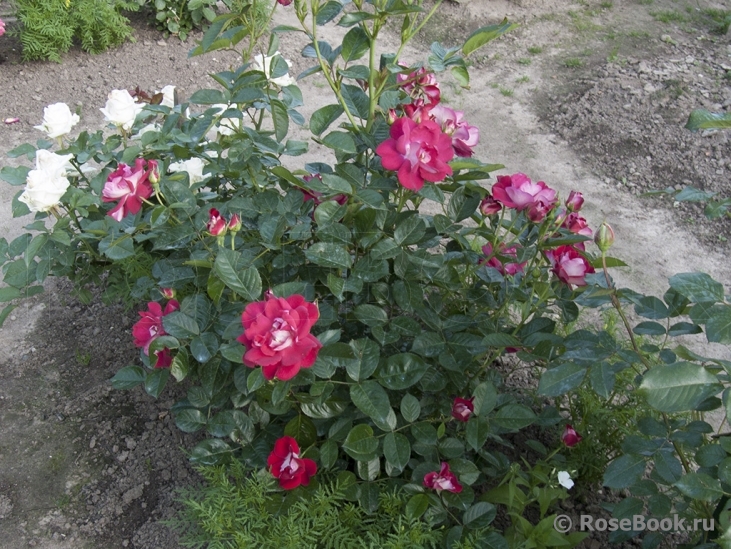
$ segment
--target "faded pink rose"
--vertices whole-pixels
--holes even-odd
[[[242,361],[249,367],[261,366],[264,377],[269,380],[276,378],[285,381],[295,377],[301,368],[308,368],[312,366],[322,345],[310,331],[319,318],[319,311],[316,304],[307,302],[303,296],[297,294],[284,298],[278,298],[268,292],[265,300],[248,304],[242,315],[242,321],[244,332],[237,340],[247,348]]]
[[[438,491],[447,491],[455,493],[459,493],[462,491],[462,487],[457,478],[450,470],[447,462],[442,462],[441,467],[439,472],[431,472],[426,474],[423,481],[424,486]]]
[[[493,197],[507,207],[517,209],[518,211],[527,210],[527,215],[532,222],[541,222],[547,214],[557,203],[556,191],[548,187],[541,181],[534,183],[523,173],[517,173],[510,176],[497,176],[498,181],[493,185],[492,190]]]
[[[164,310],[158,302],[148,302],[148,311],[140,311],[139,315],[142,319],[133,325],[132,331],[135,346],[143,348],[145,354],[149,356],[149,347],[152,341],[158,337],[166,334],[162,324],[162,317],[180,309],[179,302],[173,299],[168,302]]]
[[[429,111],[429,117],[440,125],[442,131],[452,137],[452,143],[456,155],[463,157],[471,157],[473,153],[473,148],[479,143],[479,129],[475,126],[470,125],[463,119],[464,113],[444,106],[440,104],[432,107]]]
[[[574,247],[565,245],[552,250],[549,250],[545,252],[552,266],[552,270],[561,281],[569,285],[582,286],[586,285],[585,276],[587,274],[596,272],[590,264]]]
[[[440,89],[434,73],[428,72],[425,67],[418,68],[418,70],[407,75],[401,74],[397,74],[397,82],[406,93],[414,99],[423,99],[427,104],[435,105],[440,102]]]
[[[519,272],[523,272],[527,262],[518,263],[516,262],[508,262],[504,263],[496,256],[499,255],[505,257],[512,257],[517,259],[517,245],[506,247],[504,243],[499,244],[497,253],[493,256],[493,248],[490,242],[481,248],[487,259],[482,260],[481,263],[489,267],[497,269],[502,275],[514,275]]]
[[[149,181],[149,176],[152,170],[147,170],[148,162],[138,157],[135,162],[134,169],[126,164],[120,163],[117,169],[109,175],[102,191],[102,202],[109,202],[118,201],[116,206],[107,213],[120,223],[127,214],[137,214],[141,208],[142,200],[151,197],[153,190]],[[156,163],[149,168],[156,169]]]
[[[578,212],[581,208],[583,206],[584,200],[582,193],[572,190],[569,195],[565,203],[566,207],[569,212]]]
[[[457,396],[454,400],[451,413],[452,417],[463,422],[467,422],[474,411],[474,404],[473,406],[474,397],[466,399]]]
[[[225,219],[216,208],[211,208],[209,211],[209,219],[206,225],[206,229],[211,236],[225,236],[228,224]]]
[[[436,182],[441,181],[447,176],[452,174],[452,169],[447,163],[455,156],[450,137],[443,133],[435,122],[427,120],[417,123],[406,117],[401,117],[390,127],[390,138],[381,143],[376,149],[376,153],[380,156],[384,168],[397,171],[398,179],[402,186],[413,191],[419,191],[423,186],[425,181]]]
[[[502,210],[502,205],[497,201],[493,197],[489,192],[481,202],[479,207],[480,211],[483,215],[487,216],[498,213]]]
[[[280,486],[286,490],[291,490],[301,485],[307,486],[311,477],[316,474],[317,468],[316,463],[311,459],[299,457],[300,449],[295,439],[289,436],[284,436],[276,441],[273,450],[268,457],[267,464],[272,475],[279,480]]]
[[[562,442],[568,447],[572,447],[581,442],[582,438],[570,424],[567,424],[561,437]]]

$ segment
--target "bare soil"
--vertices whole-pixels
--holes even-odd
[[[614,276],[639,291],[661,293],[670,274],[695,270],[706,271],[731,290],[729,221],[707,223],[699,206],[674,206],[671,200],[640,198],[644,191],[689,184],[731,197],[731,149],[726,132],[692,134],[682,127],[691,109],[703,107],[718,111],[731,109],[731,48],[728,35],[713,34],[713,23],[701,10],[730,8],[719,2],[563,0],[475,0],[461,4],[445,4],[425,32],[420,45],[407,51],[407,61],[422,60],[424,47],[436,39],[450,46],[459,43],[475,28],[508,17],[521,25],[516,31],[479,52],[473,62],[471,91],[444,81],[443,97],[481,129],[480,160],[505,163],[507,172],[522,171],[559,189],[564,197],[572,188],[583,192],[588,200],[584,212],[592,227],[607,219],[617,231],[616,255],[630,264]],[[129,332],[136,315],[122,306],[82,305],[72,298],[68,282],[51,281],[45,294],[19,304],[0,332],[0,505],[0,536],[3,548],[173,549],[179,547],[176,534],[158,521],[174,516],[176,490],[198,481],[183,452],[195,442],[176,428],[168,411],[179,395],[169,388],[157,402],[140,391],[116,392],[107,381],[120,368],[137,360]],[[18,124],[0,124],[0,166],[19,163],[3,154],[20,144],[43,137],[33,126],[41,122],[43,106],[60,100],[82,110],[80,129],[96,129],[104,123],[100,111],[111,88],[156,90],[173,83],[184,98],[199,88],[216,86],[207,75],[238,63],[237,55],[225,52],[189,59],[188,51],[199,34],[186,43],[161,37],[143,16],[134,15],[135,42],[95,57],[75,49],[61,63],[21,63],[18,40],[8,34],[0,39],[0,119],[19,117]],[[565,504],[568,514],[600,513],[604,495],[579,480],[575,498]],[[0,186],[0,233],[9,239],[21,233],[23,223],[11,218],[9,203],[18,189]],[[309,112],[326,103],[323,84],[312,78],[301,84]],[[309,66],[298,54],[303,44],[288,35],[281,40],[283,54],[293,61],[295,75]],[[607,546],[607,537],[593,535],[582,546],[594,549]],[[728,358],[728,350],[704,344],[701,351]],[[310,157],[326,160],[324,150],[314,147]]]

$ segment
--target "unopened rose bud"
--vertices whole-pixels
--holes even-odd
[[[594,241],[599,248],[603,252],[607,252],[614,242],[615,238],[614,232],[610,225],[605,222],[603,222],[601,226],[596,230],[594,237]]]
[[[176,294],[175,290],[172,288],[160,288],[160,292],[164,298],[170,300],[175,298]]]
[[[209,212],[209,220],[206,225],[207,230],[210,235],[218,237],[225,237],[227,229],[227,224],[224,218],[221,216],[219,211],[215,208],[211,208]]]
[[[576,212],[580,210],[584,202],[584,199],[582,193],[575,191],[571,191],[566,201],[566,208],[571,212]]]
[[[150,160],[147,162],[148,172],[148,179],[152,185],[156,185],[160,182],[160,177],[158,163],[156,160]]]
[[[237,214],[233,214],[228,223],[228,231],[235,234],[242,228],[242,223],[241,219]]]
[[[479,208],[482,214],[486,216],[498,213],[502,210],[502,205],[494,199],[492,195],[488,193],[486,197],[481,201]]]
[[[388,112],[387,121],[389,125],[392,125],[397,120],[398,116],[395,109],[392,108],[388,110]]]

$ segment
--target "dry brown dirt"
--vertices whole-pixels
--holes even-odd
[[[442,96],[482,130],[478,158],[505,164],[507,173],[521,171],[543,180],[566,196],[570,189],[582,190],[588,200],[584,212],[592,227],[606,220],[614,226],[618,239],[613,254],[630,264],[614,274],[620,282],[645,293],[663,293],[668,275],[695,270],[708,272],[731,290],[728,222],[707,223],[698,207],[673,207],[672,201],[640,198],[643,191],[688,183],[731,196],[731,151],[727,133],[692,134],[681,128],[689,111],[697,107],[729,110],[731,103],[731,48],[728,35],[715,35],[701,9],[729,9],[720,2],[671,0],[525,0],[517,4],[503,0],[474,0],[461,4],[445,4],[416,46],[408,50],[406,61],[422,60],[425,45],[435,40],[454,46],[479,26],[508,18],[521,24],[517,30],[478,53],[471,68],[472,90],[466,91],[445,81]],[[171,388],[156,402],[141,391],[116,392],[107,381],[121,367],[134,362],[136,355],[129,332],[136,315],[120,306],[82,305],[72,298],[67,282],[51,281],[45,294],[19,304],[0,332],[0,506],[0,545],[5,548],[173,549],[179,546],[175,533],[158,522],[175,514],[175,490],[197,481],[182,451],[194,442],[175,428],[168,410],[177,397]],[[0,119],[19,117],[19,124],[0,124],[0,167],[17,163],[4,154],[19,144],[43,137],[33,126],[40,123],[44,105],[61,101],[81,109],[82,120],[77,129],[96,129],[103,124],[100,110],[110,89],[137,87],[151,91],[172,83],[185,98],[198,88],[215,87],[208,74],[238,63],[237,55],[229,53],[188,58],[195,35],[186,43],[163,38],[139,15],[134,23],[136,41],[106,54],[91,56],[74,49],[61,63],[21,63],[16,39],[0,37]],[[21,233],[23,222],[11,218],[9,204],[16,189],[0,184],[0,233],[9,239]],[[326,102],[323,83],[311,78],[301,84],[309,113]],[[287,36],[280,47],[297,74],[309,65],[298,54],[303,44]],[[588,496],[579,484],[573,507],[599,513],[600,495]],[[589,538],[583,546],[595,549],[606,546],[606,537]],[[704,352],[728,357],[727,350],[704,345]],[[324,150],[313,147],[310,158],[326,159]],[[661,21],[662,13],[676,13],[669,24]],[[285,11],[280,22],[293,22]],[[342,29],[330,28],[325,33],[336,34]],[[393,36],[385,44],[393,51]]]

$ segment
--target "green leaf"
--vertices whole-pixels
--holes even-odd
[[[219,342],[217,336],[211,332],[206,332],[195,338],[190,342],[190,350],[192,355],[199,363],[203,364],[207,362],[215,355],[219,348]]]
[[[642,456],[634,455],[624,455],[619,458],[611,462],[604,473],[603,485],[615,489],[621,489],[630,487],[641,478],[645,470],[645,460]]]
[[[479,28],[470,35],[462,46],[462,53],[466,56],[484,45],[490,41],[516,28],[517,24],[508,23],[506,18],[499,24],[494,24]]]
[[[416,355],[409,353],[400,353],[400,354],[389,356],[377,372],[377,377],[381,385],[389,389],[396,390],[401,390],[409,388],[418,382],[424,375],[428,367],[422,358]]]
[[[131,257],[135,254],[134,247],[134,242],[131,235],[125,234],[121,236],[110,235],[106,237],[99,242],[99,250],[106,256],[115,261],[125,259]]]
[[[119,370],[111,380],[112,386],[116,389],[131,389],[143,383],[146,378],[145,371],[141,368],[137,366],[128,366]]]
[[[497,512],[495,506],[487,502],[477,502],[470,507],[463,515],[463,522],[465,526],[472,529],[485,528],[491,524],[495,517]]]
[[[691,186],[686,186],[674,197],[675,201],[681,202],[685,201],[692,202],[702,202],[708,200],[718,194],[714,192],[701,191]]]
[[[403,396],[401,401],[400,408],[401,413],[405,421],[410,423],[418,420],[421,412],[421,406],[419,400],[414,396],[408,393]]]
[[[29,167],[24,166],[14,167],[4,166],[0,171],[0,178],[13,186],[18,186],[25,185],[26,183],[28,173],[31,171]]]
[[[386,325],[388,322],[388,317],[386,312],[380,307],[368,304],[363,304],[357,306],[354,310],[354,314],[358,320],[369,327],[382,326]]]
[[[731,113],[713,113],[705,109],[694,109],[691,113],[687,122],[685,128],[692,131],[697,131],[703,129],[726,129],[731,128]]]
[[[378,448],[378,440],[373,437],[373,431],[371,427],[365,424],[360,424],[355,426],[351,429],[343,443],[342,447],[350,456],[359,461],[368,461],[376,457],[376,452]]]
[[[144,384],[144,388],[147,393],[157,399],[162,392],[170,375],[170,370],[166,368],[164,369],[156,369],[147,373]]]
[[[229,460],[233,451],[229,445],[224,440],[218,439],[206,439],[197,444],[195,448],[191,451],[190,461],[195,464],[212,466],[223,463]]]
[[[175,423],[180,430],[186,433],[192,433],[198,431],[206,425],[207,421],[205,416],[201,411],[194,408],[187,408],[180,411],[175,414]]]
[[[189,365],[187,352],[180,350],[173,359],[170,369],[172,376],[177,380],[175,381],[180,382],[186,378],[189,372]]]
[[[405,513],[408,518],[412,520],[416,520],[426,512],[430,505],[429,497],[425,494],[417,494],[412,497],[406,505],[405,509]]]
[[[669,279],[670,287],[694,303],[711,302],[724,302],[724,292],[723,285],[715,280],[705,273],[681,273],[673,276]]]
[[[633,332],[639,335],[662,336],[666,335],[666,331],[664,326],[656,322],[647,321],[640,323],[633,328]]]
[[[166,333],[176,338],[182,339],[191,338],[199,335],[200,331],[198,325],[194,319],[187,315],[179,311],[175,311],[165,315],[162,318],[163,327]]]
[[[275,131],[275,136],[278,142],[282,142],[287,135],[289,127],[289,117],[286,105],[281,101],[276,99],[272,99],[270,105],[273,123]]]
[[[294,438],[298,443],[300,447],[304,448],[314,444],[317,439],[317,430],[314,424],[310,418],[302,414],[298,414],[287,423],[284,429],[284,435]]]
[[[346,370],[349,377],[355,381],[361,381],[370,377],[376,369],[378,365],[380,357],[380,348],[375,342],[369,339],[358,339],[350,342],[350,346],[353,350],[356,360],[346,362]]]
[[[718,305],[710,309],[709,313],[709,317],[706,323],[706,336],[708,341],[725,344],[731,344],[731,306],[727,305]]]
[[[407,437],[399,433],[388,432],[383,440],[383,452],[386,459],[391,465],[400,470],[404,469],[408,463],[411,456],[411,446]]]
[[[334,104],[332,105],[327,105],[315,111],[310,120],[310,129],[313,134],[319,136],[334,122],[343,114],[344,110],[340,104]]]
[[[320,448],[320,460],[321,466],[325,469],[331,469],[337,460],[339,448],[337,442],[331,439],[325,441]]]
[[[323,267],[343,269],[349,269],[352,265],[352,259],[348,251],[344,246],[333,243],[325,242],[317,242],[305,250],[305,255],[308,260]]]
[[[525,405],[517,404],[509,404],[500,408],[493,419],[496,424],[506,429],[513,430],[520,430],[530,425],[535,421],[536,417],[532,410]]]
[[[486,418],[475,415],[472,415],[467,423],[466,430],[466,441],[475,451],[479,451],[484,446],[491,428]]]
[[[600,362],[591,366],[589,377],[593,390],[600,396],[604,398],[608,398],[612,392],[615,382],[615,372],[611,365],[604,362]]]
[[[343,38],[341,56],[346,63],[359,59],[370,49],[370,42],[365,32],[359,26],[350,29]]]
[[[373,19],[376,17],[375,15],[367,12],[362,11],[353,12],[347,13],[340,19],[337,25],[339,26],[348,27],[352,26],[362,21]]]
[[[213,270],[223,283],[232,290],[249,302],[253,302],[259,300],[262,290],[262,281],[257,269],[253,267],[243,268],[244,262],[240,253],[236,251],[220,248],[216,257]]]
[[[675,487],[679,489],[681,493],[694,499],[709,502],[713,502],[721,498],[723,491],[721,487],[720,480],[712,477],[704,473],[692,472],[685,475],[675,483]]]
[[[215,415],[212,419],[208,421],[207,428],[209,434],[214,437],[227,437],[237,428],[247,429],[247,423],[252,422],[242,410],[225,410]]]
[[[192,94],[189,100],[192,103],[202,105],[224,104],[228,104],[228,95],[223,92],[224,91],[213,89],[201,89]]]
[[[587,368],[583,366],[570,362],[561,365],[544,371],[541,376],[539,384],[538,393],[545,396],[554,397],[560,396],[565,394],[579,386],[582,382],[585,376]]]
[[[322,144],[337,151],[348,154],[355,154],[357,151],[355,143],[351,135],[347,132],[335,131],[326,135],[322,140]]]
[[[662,412],[678,412],[695,410],[704,400],[720,392],[723,388],[715,376],[702,366],[688,362],[678,362],[674,364],[656,366],[646,373],[638,390],[645,398],[651,407]]]
[[[379,427],[384,426],[389,427],[391,422],[391,416],[394,415],[390,405],[388,395],[384,389],[374,380],[370,380],[350,386],[350,396],[355,406],[374,421]],[[391,429],[395,428],[395,421],[394,424]]]
[[[512,347],[518,348],[522,345],[519,339],[509,334],[499,333],[492,333],[485,336],[482,342],[486,346],[499,348]]]
[[[418,215],[411,215],[404,221],[399,224],[394,233],[394,239],[399,246],[406,246],[417,243],[424,237],[426,229],[424,222]]]
[[[318,9],[316,17],[316,24],[320,26],[324,25],[336,17],[343,9],[343,4],[334,0],[329,1]]]

